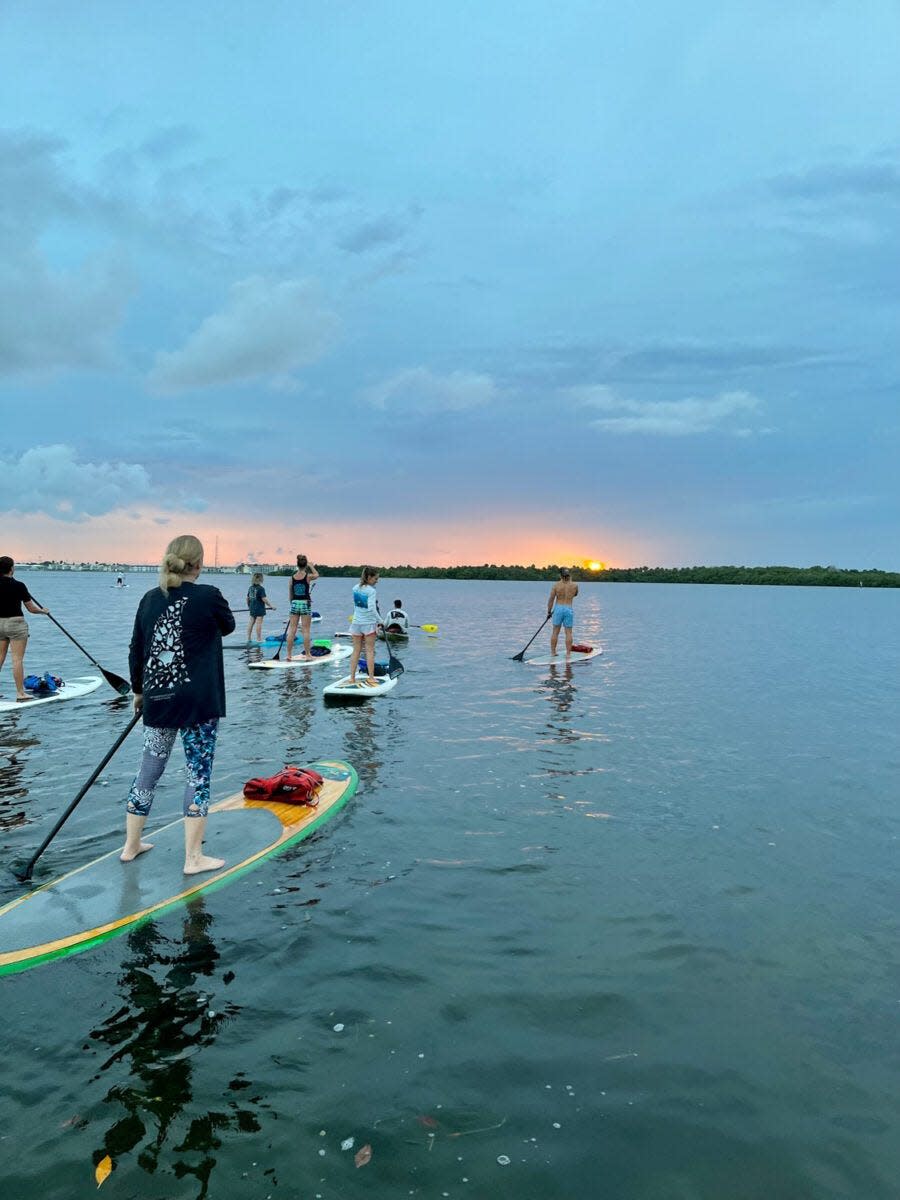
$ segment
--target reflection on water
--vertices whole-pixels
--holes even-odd
[[[554,713],[545,726],[546,733],[551,739],[565,744],[577,741],[577,735],[573,731],[571,723],[571,711],[577,695],[572,666],[568,664],[564,666],[551,666],[549,675],[538,686],[550,702]]]
[[[220,958],[211,934],[213,919],[199,898],[185,909],[178,937],[163,937],[154,921],[146,923],[131,931],[116,985],[123,1004],[88,1035],[94,1043],[109,1048],[96,1079],[111,1071],[116,1079],[102,1101],[111,1108],[112,1119],[95,1154],[95,1162],[108,1154],[115,1164],[138,1149],[137,1163],[146,1173],[155,1174],[164,1151],[175,1159],[171,1167],[179,1178],[194,1176],[198,1200],[207,1197],[222,1131],[229,1130],[253,1133],[260,1129],[255,1111],[230,1099],[225,1112],[198,1112],[193,1093],[193,1055],[213,1044],[221,1027],[240,1010],[228,1002],[215,1009],[212,979]],[[237,1077],[229,1086],[239,1093],[243,1082]]]
[[[26,812],[21,806],[23,801],[27,800],[29,792],[29,782],[25,773],[28,757],[26,751],[38,745],[37,738],[28,735],[27,729],[19,729],[14,719],[4,723],[0,736],[0,828],[9,828],[26,823]]]

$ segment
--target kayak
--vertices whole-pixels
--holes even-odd
[[[326,686],[323,690],[323,696],[328,699],[335,700],[362,701],[380,696],[390,691],[396,686],[397,678],[389,675],[378,677],[374,687],[363,681],[367,678],[365,674],[358,676],[352,684],[349,675],[337,681]]]
[[[560,651],[554,656],[547,655],[542,657],[524,660],[525,664],[537,666],[547,666],[552,665],[561,666],[591,659],[601,655],[604,651],[599,647],[594,647],[589,651],[583,652],[575,651],[567,658],[564,650]]]
[[[376,636],[380,640],[395,642],[403,642],[409,640],[409,632],[399,627],[388,627],[378,632]]]
[[[310,659],[294,658],[289,661],[284,658],[274,659],[267,659],[247,664],[252,669],[288,669],[300,667],[312,667],[346,658],[352,654],[352,647],[342,644],[331,647],[330,653]]]
[[[325,778],[315,807],[286,803],[282,800],[247,800],[240,792],[209,807],[211,820],[204,840],[207,852],[227,860],[222,869],[194,876],[183,875],[184,851],[183,817],[148,835],[154,848],[126,864],[119,860],[120,847],[0,907],[0,975],[9,974],[94,947],[205,892],[216,890],[306,837],[336,814],[355,792],[359,781],[354,767],[337,759],[307,764]]]
[[[85,676],[70,679],[64,682],[56,693],[44,696],[37,696],[21,702],[14,699],[8,699],[0,700],[0,712],[9,712],[62,701],[77,699],[91,693],[101,686],[102,680],[99,676]]]

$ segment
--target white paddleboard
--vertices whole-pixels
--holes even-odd
[[[561,666],[594,658],[602,654],[603,650],[599,647],[593,647],[590,652],[579,652],[575,651],[567,658],[564,649],[559,651],[555,656],[548,656],[524,660],[528,665],[543,666],[557,665]]]
[[[93,676],[69,678],[62,687],[54,694],[47,696],[36,697],[20,702],[14,700],[0,700],[0,712],[8,712],[56,702],[75,699],[86,695],[99,688],[102,682],[101,677]]]
[[[323,688],[323,696],[342,699],[363,700],[373,698],[384,694],[392,690],[396,685],[397,677],[384,676],[378,677],[376,686],[370,686],[366,681],[367,677],[364,673],[351,684],[349,675]]]
[[[311,667],[325,663],[329,663],[348,657],[352,654],[352,647],[345,645],[332,646],[331,652],[327,655],[318,656],[311,659],[295,658],[289,661],[283,657],[276,660],[270,659],[254,662],[248,664],[251,669],[285,669]],[[299,652],[302,653],[302,646]]]

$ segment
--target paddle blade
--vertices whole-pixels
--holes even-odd
[[[119,695],[124,696],[128,695],[132,690],[129,682],[120,676],[101,667],[100,669],[106,681]]]
[[[281,651],[285,646],[288,628],[290,621],[285,626],[281,636],[281,640],[275,653],[272,657],[272,661],[279,661],[280,657]]]
[[[423,624],[418,627],[427,632],[437,632],[439,627],[437,624]]]
[[[524,650],[513,656],[511,656],[511,660],[514,661],[522,662],[524,658]]]

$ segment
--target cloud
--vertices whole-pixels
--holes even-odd
[[[771,342],[709,341],[686,338],[643,342],[621,345],[585,342],[538,347],[534,364],[517,367],[518,378],[544,388],[549,384],[574,388],[600,377],[612,383],[661,382],[713,387],[720,380],[724,383],[737,375],[750,376],[776,371],[787,371],[846,365],[847,358],[832,351],[796,344]]]
[[[151,159],[167,159],[194,145],[200,139],[197,131],[189,125],[182,123],[162,128],[146,138],[141,144],[140,151]]]
[[[638,401],[621,397],[605,386],[570,389],[569,396],[579,404],[616,415],[591,421],[592,427],[602,432],[620,435],[642,434],[653,436],[684,436],[714,433],[726,433],[743,437],[762,430],[749,428],[746,423],[747,416],[758,411],[762,402],[747,392],[726,392],[707,399],[693,397],[672,401]]]
[[[891,163],[874,162],[859,164],[822,164],[800,171],[781,174],[770,179],[769,184],[774,193],[787,198],[816,201],[852,197],[867,200],[877,197],[900,200],[900,168]]]
[[[419,214],[420,210],[413,209],[407,214],[403,216],[385,214],[363,222],[341,236],[336,240],[339,247],[351,253],[358,254],[398,242],[403,239],[411,228]]]
[[[65,143],[45,137],[4,133],[0,135],[0,375],[109,365],[114,358],[113,339],[123,320],[134,286],[132,274],[118,253],[103,250],[88,254],[62,268],[53,266],[40,241],[49,229],[77,218],[85,212],[85,197],[79,188],[66,179],[55,161]]]
[[[382,382],[366,390],[364,394],[369,403],[382,410],[393,409],[403,412],[429,413],[463,411],[486,406],[494,402],[500,393],[491,376],[458,370],[442,376],[422,367],[401,370]]]
[[[334,339],[338,325],[337,318],[323,306],[314,282],[301,279],[273,281],[259,276],[252,276],[232,285],[225,309],[206,318],[181,349],[171,352],[159,352],[148,380],[153,388],[169,392],[237,382],[269,375],[282,379],[288,373],[321,357]]]
[[[17,461],[0,461],[0,511],[23,513],[41,512],[66,522],[78,522],[110,512],[151,495],[151,481],[144,467],[138,464],[102,462],[77,462],[73,447],[57,444],[34,447],[24,452]]]

